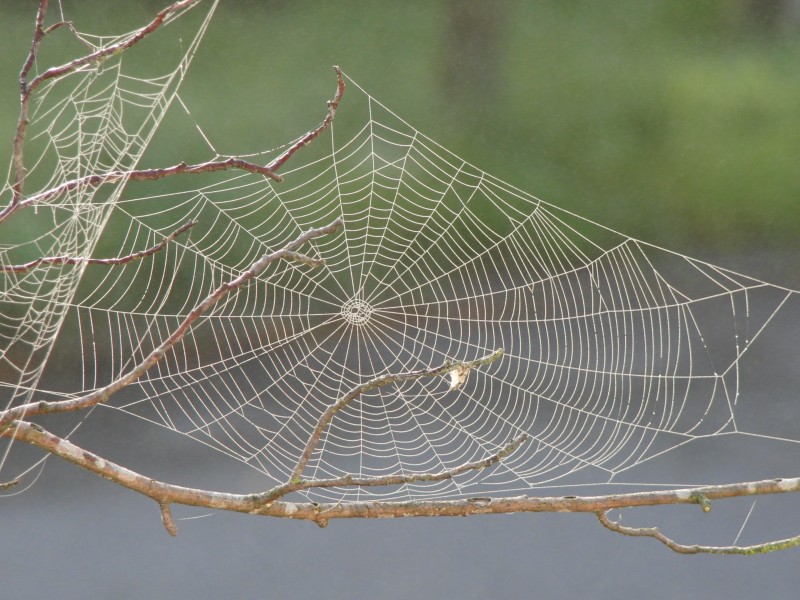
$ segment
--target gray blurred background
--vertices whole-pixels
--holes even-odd
[[[182,91],[202,128],[226,149],[247,151],[280,145],[318,122],[332,90],[331,64],[338,64],[367,90],[423,132],[482,169],[548,201],[630,235],[798,290],[800,111],[800,3],[794,0],[522,1],[315,2],[311,1],[223,2]],[[626,539],[603,530],[590,515],[541,515],[332,523],[325,531],[308,524],[222,514],[177,522],[181,534],[173,540],[163,531],[155,503],[51,459],[33,488],[0,501],[0,582],[8,598],[170,598],[199,597],[453,598],[552,597],[699,598],[769,596],[798,589],[798,550],[756,558],[681,557],[650,540]],[[111,439],[91,430],[80,441],[131,466],[157,464],[147,475],[235,491],[259,489],[256,476],[184,439],[119,416],[104,415],[104,424],[126,432],[124,439]],[[710,448],[694,445],[671,454],[647,475],[657,482],[701,478],[728,481],[796,474],[800,452],[792,446],[739,438]],[[731,544],[753,501],[716,504],[710,516],[691,506],[625,513],[623,522],[658,526],[684,542]],[[0,139],[8,140],[1,158],[6,161],[17,113],[16,75],[28,49],[36,3],[0,2]],[[778,414],[791,432],[800,429],[796,397],[798,325],[789,319],[774,340],[775,355],[761,360],[771,368],[758,389],[753,419]],[[145,22],[164,2],[105,2],[84,0],[62,4],[81,31],[120,33]],[[797,498],[759,499],[741,542],[799,534]],[[196,150],[162,135],[163,156],[189,156]],[[178,519],[207,514],[175,507]],[[163,164],[157,148],[146,156],[150,164]]]

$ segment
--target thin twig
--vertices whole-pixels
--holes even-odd
[[[294,250],[311,240],[337,231],[343,224],[342,218],[338,218],[324,227],[310,229],[302,234],[282,248],[263,256],[232,280],[223,283],[191,310],[178,327],[144,359],[128,372],[105,386],[83,396],[69,400],[32,402],[0,412],[0,431],[8,426],[11,421],[27,418],[34,415],[68,412],[85,409],[108,400],[115,393],[138,379],[165,356],[167,352],[181,340],[199,317],[214,307],[218,301],[232,291],[246,284],[262,272],[270,264],[278,260],[299,260],[304,263],[312,262],[317,265],[321,263],[303,255],[298,255]]]
[[[269,164],[267,168],[275,172],[294,155],[299,150],[310,143],[320,135],[331,123],[335,117],[335,114],[344,92],[345,88],[344,78],[341,69],[337,66],[332,66],[337,76],[337,89],[333,99],[327,102],[328,112],[321,124],[315,129],[308,132],[296,140],[288,149]]]
[[[51,25],[46,29],[44,31],[44,35],[46,36],[53,32],[61,27],[67,27],[71,32],[77,36],[77,32],[72,21],[60,21]],[[82,40],[79,36],[77,41],[81,41],[85,44],[87,43]]]
[[[266,167],[234,157],[218,161],[210,161],[193,165],[183,163],[170,167],[132,171],[124,178],[132,180],[155,180],[169,175],[182,174],[192,174],[212,172],[231,169],[238,169],[261,175],[281,183],[284,179],[274,172],[274,168]]]
[[[652,537],[665,545],[670,549],[681,554],[746,555],[763,554],[775,551],[788,549],[800,546],[800,535],[780,540],[776,540],[749,546],[739,546],[735,545],[727,546],[690,545],[679,543],[661,533],[657,528],[635,527],[628,527],[609,519],[605,511],[597,511],[596,515],[601,524],[607,529],[626,536],[639,537]]]
[[[169,167],[126,171],[112,171],[105,173],[95,174],[68,181],[27,198],[22,197],[22,181],[24,181],[23,148],[25,130],[18,128],[19,148],[15,140],[15,163],[18,156],[19,162],[16,168],[18,174],[22,172],[22,179],[19,186],[19,193],[14,192],[11,202],[0,213],[0,224],[18,209],[32,205],[51,201],[70,191],[77,189],[98,187],[102,184],[136,180],[154,180],[173,175],[206,173],[232,169],[238,169],[265,176],[277,182],[282,182],[283,178],[275,172],[282,166],[298,151],[319,136],[331,123],[341,100],[345,87],[342,71],[338,67],[334,67],[337,77],[337,88],[334,98],[328,102],[328,113],[320,125],[297,140],[282,154],[268,165],[263,166],[235,157],[190,165],[183,162]],[[27,115],[26,103],[23,97],[23,107]]]
[[[30,70],[35,63],[39,45],[44,36],[52,30],[52,27],[45,31],[43,26],[48,4],[48,0],[40,0],[39,6],[36,17],[34,32],[30,49],[27,57],[21,69],[18,80],[20,88],[20,93],[24,96],[27,92],[27,81]]]
[[[15,211],[34,204],[49,202],[71,191],[78,189],[98,187],[103,184],[124,181],[130,181],[155,180],[170,176],[182,174],[196,174],[213,172],[232,169],[238,169],[261,175],[279,182],[283,179],[271,169],[235,157],[231,157],[223,160],[213,161],[189,165],[183,162],[169,167],[123,171],[112,171],[105,173],[95,174],[68,181],[10,205],[0,212],[0,224]]]
[[[70,264],[68,265],[84,264],[114,266],[126,264],[152,255],[162,250],[171,241],[198,223],[196,220],[188,222],[167,236],[159,243],[149,248],[125,256],[110,258],[90,258],[67,256],[42,257],[20,265],[0,265],[0,270],[7,272],[20,273],[28,271],[44,264],[53,265]]]
[[[9,481],[0,483],[0,491],[2,490],[6,490],[14,487],[20,483],[21,479],[20,478],[16,478],[16,479]]]
[[[501,448],[498,452],[478,461],[469,462],[453,468],[431,473],[421,472],[370,477],[359,477],[349,474],[340,477],[320,480],[313,480],[305,479],[298,481],[293,481],[276,487],[266,493],[261,500],[264,504],[268,504],[292,492],[310,489],[357,486],[359,487],[397,486],[411,483],[449,480],[465,472],[484,469],[499,462],[514,452],[529,438],[528,434],[522,434]]]
[[[458,362],[449,361],[437,367],[395,374],[390,374],[379,376],[357,386],[328,407],[319,418],[315,427],[308,439],[305,447],[299,458],[288,483],[299,483],[305,468],[320,440],[322,434],[337,412],[345,407],[362,394],[370,390],[395,383],[442,375],[458,368],[465,368],[469,369],[484,365],[490,364],[502,356],[503,350],[499,349],[477,360]]]
[[[158,29],[169,16],[198,3],[201,0],[180,0],[166,7],[157,13],[150,23],[132,33],[131,35],[117,43],[106,46],[94,52],[78,58],[59,66],[52,67],[33,79],[27,87],[28,94],[32,93],[39,85],[48,80],[61,77],[84,66],[95,64],[110,56],[120,53],[135,45]]]

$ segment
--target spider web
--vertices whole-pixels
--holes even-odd
[[[98,388],[132,368],[175,329],[191,309],[222,284],[309,229],[343,218],[344,230],[309,242],[301,251],[326,263],[317,269],[290,262],[275,263],[249,285],[224,298],[144,377],[102,406],[141,418],[192,438],[263,473],[267,485],[286,482],[323,410],[356,386],[378,375],[423,369],[454,360],[470,361],[502,348],[501,360],[471,371],[457,390],[443,376],[372,389],[335,415],[306,467],[305,477],[323,478],[440,472],[492,456],[525,431],[531,438],[498,465],[448,479],[374,488],[345,487],[307,491],[309,497],[336,501],[453,498],[556,486],[617,483],[632,473],[646,481],[639,467],[689,443],[733,435],[765,438],[795,444],[798,431],[751,417],[759,410],[749,377],[765,362],[765,340],[785,330],[799,310],[797,293],[629,237],[536,198],[489,175],[439,146],[348,79],[348,89],[330,133],[292,158],[282,184],[251,173],[214,173],[180,181],[195,188],[156,193],[147,185],[81,190],[40,208],[31,223],[47,223],[41,236],[2,248],[2,263],[20,263],[20,257],[63,254],[91,256],[103,235],[111,234],[119,256],[151,246],[191,218],[201,224],[151,257],[117,268],[57,265],[3,278],[0,332],[5,347],[3,389],[10,405],[33,398],[70,398]],[[88,173],[134,168],[165,112],[194,51],[193,45],[172,73],[152,80],[124,75],[122,60],[76,77],[68,94],[42,104],[33,123],[56,163],[41,161],[53,176],[41,190]],[[56,380],[64,372],[81,372],[81,381],[69,390]],[[248,157],[264,164],[281,149]],[[201,131],[201,142],[223,157]]]

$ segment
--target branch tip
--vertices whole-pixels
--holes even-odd
[[[0,491],[10,489],[21,483],[21,478],[16,478],[16,479],[9,481],[0,483]]]
[[[689,545],[677,542],[663,534],[656,527],[628,527],[609,519],[604,509],[595,513],[602,526],[621,535],[633,537],[650,537],[660,542],[676,553],[689,555],[698,554],[729,555],[739,555],[748,556],[768,553],[800,546],[800,535],[789,538],[762,543],[749,546],[739,546],[735,545],[727,546]]]
[[[159,503],[162,522],[167,532],[173,537],[177,536],[178,530],[173,518],[170,507],[170,503],[163,502]]]
[[[696,493],[692,495],[692,499],[696,504],[700,505],[704,513],[708,513],[711,512],[711,503],[707,496],[701,493]]]
[[[266,168],[272,171],[276,171],[282,167],[296,152],[316,139],[320,134],[328,128],[333,121],[340,102],[345,90],[345,85],[343,73],[338,66],[334,66],[333,69],[337,76],[337,87],[334,97],[326,102],[327,112],[326,116],[317,128],[308,132],[300,137],[286,150],[267,166]]]

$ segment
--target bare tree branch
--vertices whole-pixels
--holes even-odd
[[[233,157],[218,161],[209,161],[192,165],[181,163],[169,167],[126,171],[113,171],[106,173],[89,175],[75,180],[71,180],[19,201],[13,207],[9,205],[0,213],[0,224],[17,210],[32,205],[51,201],[73,190],[87,188],[94,188],[106,183],[115,183],[120,181],[145,180],[156,180],[164,177],[181,174],[193,174],[206,173],[234,169],[239,169],[262,175],[279,182],[284,180],[272,170],[262,166],[240,159]]]
[[[444,374],[457,369],[470,369],[478,366],[490,364],[504,354],[501,348],[492,353],[476,360],[463,362],[449,362],[434,368],[420,370],[396,374],[388,374],[377,377],[356,387],[327,408],[319,418],[294,469],[289,482],[300,483],[303,472],[320,439],[323,432],[338,411],[342,409],[359,396],[367,391],[391,384]]]
[[[617,522],[610,520],[605,511],[598,511],[596,515],[601,524],[608,529],[622,535],[636,537],[650,537],[659,541],[675,552],[683,554],[743,555],[748,556],[792,548],[800,546],[800,535],[789,538],[762,543],[749,546],[725,546],[687,545],[676,542],[664,535],[656,528],[645,528],[624,526]]]
[[[169,16],[197,3],[200,0],[182,0],[174,3],[158,12],[151,22],[120,42],[113,44],[57,67],[51,67],[28,83],[28,77],[36,58],[39,46],[43,37],[65,23],[59,23],[44,30],[43,25],[49,0],[40,0],[31,48],[19,75],[20,97],[20,113],[14,138],[12,154],[12,160],[14,172],[14,182],[12,186],[12,197],[8,205],[0,214],[0,222],[22,201],[26,172],[24,161],[24,146],[29,119],[29,104],[34,91],[45,81],[61,77],[86,65],[95,64],[112,55],[123,51],[136,44],[160,27]]]
[[[402,502],[363,502],[341,503],[288,502],[283,498],[292,492],[337,487],[399,486],[412,483],[451,480],[461,474],[494,466],[516,451],[530,437],[524,432],[487,457],[437,472],[413,472],[371,477],[350,474],[326,479],[304,479],[303,474],[336,414],[371,389],[450,373],[452,390],[460,388],[471,369],[490,364],[502,356],[502,348],[474,361],[448,362],[437,367],[376,377],[353,388],[320,415],[287,482],[266,491],[247,494],[231,494],[162,483],[98,456],[26,419],[32,416],[82,410],[107,401],[116,392],[140,378],[178,344],[201,316],[212,310],[223,297],[253,280],[276,260],[289,260],[315,268],[325,262],[296,250],[316,237],[332,234],[344,225],[340,218],[325,226],[308,230],[282,248],[261,257],[238,276],[222,284],[194,307],[174,330],[137,365],[104,387],[70,400],[33,402],[0,412],[0,437],[23,441],[156,501],[163,524],[170,536],[178,533],[170,506],[177,504],[312,521],[324,527],[330,519],[468,515],[529,512],[592,512],[606,529],[622,535],[654,538],[675,552],[750,555],[800,546],[800,536],[748,546],[683,545],[662,534],[657,528],[625,526],[608,518],[608,510],[674,504],[698,504],[707,513],[714,499],[800,492],[800,478],[767,480],[690,488],[598,496],[471,498],[456,500],[413,500]],[[19,74],[20,112],[13,141],[11,201],[0,212],[0,224],[19,208],[54,200],[71,191],[132,180],[157,180],[168,176],[240,169],[282,182],[277,172],[294,154],[320,136],[332,123],[346,86],[342,72],[336,65],[337,87],[322,123],[293,141],[282,154],[265,167],[234,157],[190,165],[183,162],[169,167],[100,173],[72,180],[26,198],[24,192],[26,173],[24,152],[31,99],[40,86],[129,49],[163,25],[171,16],[196,4],[200,0],[177,0],[162,10],[147,24],[116,43],[47,70],[30,80],[42,39],[61,27],[75,28],[66,20],[44,27],[48,0],[40,0],[30,49]],[[74,264],[121,265],[153,255],[197,223],[191,220],[150,248],[116,258],[42,257],[23,264],[0,267],[3,272],[22,273],[43,265]],[[11,488],[21,481],[17,479],[0,484],[0,490]]]
[[[263,166],[235,157],[189,165],[183,162],[169,167],[126,171],[111,171],[107,173],[94,174],[66,182],[27,198],[22,198],[22,183],[20,183],[19,194],[15,192],[10,203],[0,213],[0,224],[18,209],[35,204],[51,201],[72,190],[97,187],[103,184],[134,180],[154,180],[173,175],[206,173],[224,170],[239,169],[262,175],[280,183],[284,179],[276,173],[295,153],[318,137],[332,122],[345,89],[343,75],[339,67],[333,66],[337,76],[337,88],[334,98],[327,102],[328,113],[320,125],[297,140],[282,154],[267,166]],[[24,181],[24,167],[22,163],[24,135],[26,129],[18,129],[19,143],[18,153],[15,137],[15,165],[19,157],[19,165],[15,166],[16,171],[23,174],[22,181]]]
[[[296,253],[295,249],[315,238],[334,233],[343,225],[341,218],[323,227],[310,229],[282,248],[265,255],[255,262],[249,268],[233,279],[223,283],[201,302],[192,309],[172,334],[157,347],[143,360],[127,373],[105,386],[83,396],[69,400],[32,402],[0,412],[0,429],[17,419],[24,419],[34,415],[67,412],[85,409],[108,400],[112,395],[139,378],[164,357],[167,352],[182,339],[198,318],[215,306],[218,301],[232,291],[246,284],[262,272],[272,262],[284,259],[293,260],[297,259],[306,264],[318,265],[322,262]]]
[[[170,242],[199,222],[197,220],[188,222],[167,236],[159,243],[147,249],[120,257],[110,258],[90,258],[66,256],[43,257],[18,265],[0,265],[0,269],[6,272],[23,273],[44,264],[51,265],[68,264],[72,265],[81,264],[104,265],[108,266],[123,265],[152,255],[162,250]]]
[[[780,479],[647,492],[579,497],[574,496],[546,497],[519,496],[504,498],[470,498],[459,500],[417,500],[401,502],[374,502],[331,503],[268,501],[272,490],[260,493],[234,494],[190,488],[160,482],[109,461],[47,431],[37,424],[15,420],[0,436],[11,437],[31,444],[109,480],[153,499],[161,506],[177,504],[268,516],[309,520],[324,526],[330,519],[359,518],[389,518],[435,516],[462,516],[532,512],[577,512],[598,514],[612,509],[679,504],[694,504],[705,506],[709,501],[737,497],[800,492],[800,478]],[[795,537],[745,548],[760,548],[754,551],[728,552],[741,554],[775,551],[799,545]]]
[[[45,34],[43,26],[49,0],[40,0],[36,18],[34,32],[29,53],[19,75],[19,83],[21,98],[20,113],[13,143],[12,158],[14,173],[14,182],[12,186],[12,197],[8,207],[0,215],[11,210],[18,204],[22,197],[26,172],[24,164],[23,151],[26,130],[29,123],[28,110],[30,96],[27,81],[30,70],[34,65],[39,45]]]

